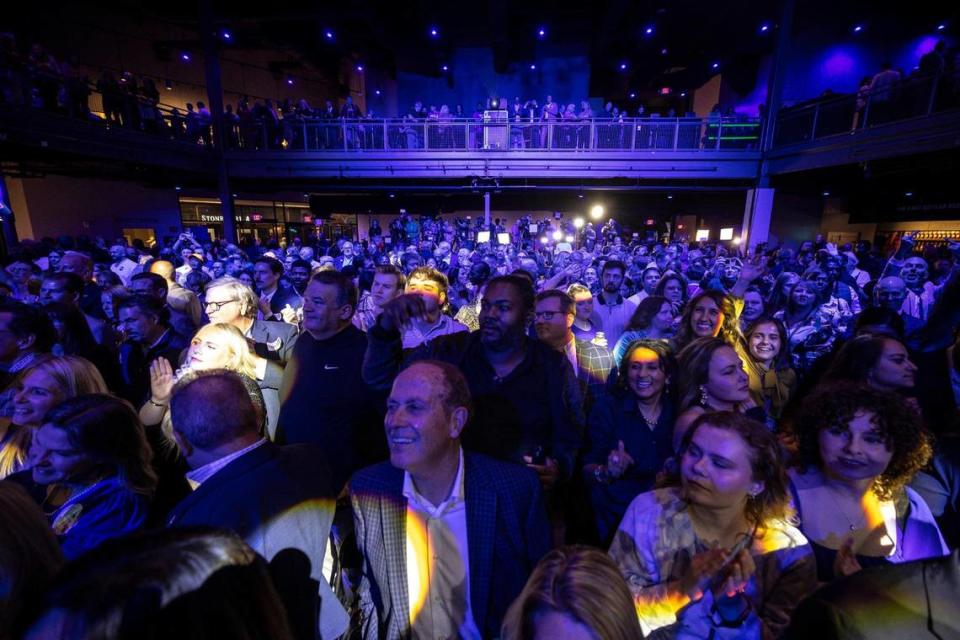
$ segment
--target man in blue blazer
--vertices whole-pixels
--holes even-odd
[[[358,546],[363,558],[363,573],[359,590],[363,638],[449,637],[476,638],[498,636],[505,611],[522,589],[532,569],[549,548],[550,534],[538,479],[531,469],[463,451],[459,440],[470,413],[470,391],[462,373],[452,364],[430,360],[415,363],[398,375],[391,390],[385,422],[391,461],[356,472],[349,485]]]
[[[335,508],[335,499],[329,470],[320,451],[308,445],[278,447],[261,436],[254,406],[242,381],[235,373],[214,369],[178,383],[171,400],[171,417],[174,437],[191,470],[185,475],[193,491],[171,511],[166,524],[171,527],[208,526],[231,529],[270,562],[272,576],[285,605],[293,631],[298,639],[337,638],[347,629],[349,618],[321,572]]]

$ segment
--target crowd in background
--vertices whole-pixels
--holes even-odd
[[[585,628],[597,637],[809,637],[828,628],[830,607],[861,610],[839,597],[851,589],[893,594],[909,579],[891,568],[943,561],[960,543],[960,476],[955,437],[960,403],[960,242],[918,246],[908,233],[890,251],[863,241],[839,247],[819,237],[794,246],[672,241],[631,230],[612,218],[597,223],[528,216],[506,222],[402,214],[383,228],[375,218],[363,239],[315,237],[241,245],[199,241],[188,231],[157,246],[81,236],[21,242],[7,260],[0,285],[0,425],[0,503],[5,504],[0,534],[0,569],[16,597],[0,596],[0,616],[9,637],[87,637],[76,629],[162,629],[166,637],[195,628],[200,611],[214,630],[239,637],[337,637],[351,628],[357,636],[569,637]],[[899,601],[905,620],[928,605],[921,589]]]

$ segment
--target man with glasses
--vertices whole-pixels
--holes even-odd
[[[214,281],[208,285],[205,298],[205,312],[211,323],[223,323],[235,326],[253,344],[254,350],[261,357],[286,365],[298,335],[298,326],[283,322],[269,321],[257,319],[259,299],[255,292],[237,279],[227,276]]]

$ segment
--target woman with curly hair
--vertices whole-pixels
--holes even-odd
[[[627,581],[645,634],[657,629],[656,637],[755,639],[778,637],[788,623],[794,606],[816,588],[815,567],[811,550],[801,532],[793,525],[788,482],[777,440],[763,425],[734,412],[726,411],[702,414],[684,435],[681,445],[679,469],[670,473],[656,490],[640,495],[629,505],[609,551]]]
[[[806,399],[796,422],[800,467],[791,472],[792,487],[803,533],[811,541],[817,561],[818,576],[821,582],[852,574],[863,567],[905,562],[944,555],[949,551],[929,509],[920,496],[906,485],[931,457],[931,440],[915,410],[897,394],[850,383],[834,382],[828,388],[820,387]]]

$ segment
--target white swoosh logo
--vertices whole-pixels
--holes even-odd
[[[336,366],[326,365],[324,367],[325,370],[336,370],[340,368]]]

